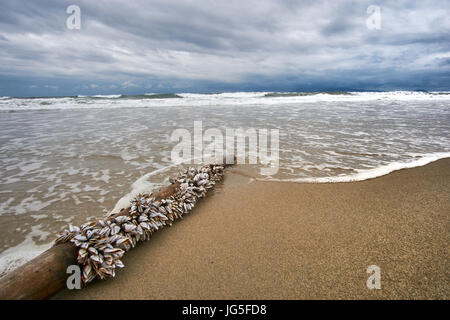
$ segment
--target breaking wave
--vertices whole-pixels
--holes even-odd
[[[450,100],[449,92],[396,91],[390,92],[352,92],[339,91],[335,92],[238,92],[205,94],[191,93],[151,93],[136,95],[115,94],[111,95],[82,95],[67,97],[44,97],[20,98],[0,97],[0,111],[48,110],[65,109],[121,108],[188,106],[225,106],[278,105],[323,102],[358,102],[378,100],[389,101],[429,101]]]

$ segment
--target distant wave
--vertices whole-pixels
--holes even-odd
[[[339,95],[352,95],[352,93],[344,91],[333,91],[331,92],[273,92],[267,93],[263,96],[266,97],[294,97],[309,96],[313,96],[318,94]]]
[[[176,94],[172,93],[167,93],[169,94],[152,94],[130,95],[119,94],[107,95],[78,95],[77,98],[83,98],[88,99],[86,98],[97,99],[163,99],[178,98],[182,98],[182,97]]]
[[[111,95],[91,95],[93,96],[85,95],[78,95],[77,98],[86,98],[103,99],[114,99],[119,98],[123,95],[119,94]]]
[[[166,99],[179,98],[183,98],[183,97],[177,94],[173,93],[162,94],[158,94],[154,94],[133,95],[123,95],[119,98],[128,99]]]
[[[64,109],[123,108],[146,108],[150,107],[191,106],[197,107],[208,106],[252,106],[311,103],[320,102],[364,102],[377,100],[388,101],[450,101],[450,92],[397,91],[387,92],[353,92],[337,91],[335,92],[236,92],[203,94],[195,93],[153,93],[134,95],[117,94],[113,95],[97,95],[87,96],[81,95],[69,97],[64,97],[0,98],[0,111],[52,110]]]

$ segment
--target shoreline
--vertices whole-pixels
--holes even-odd
[[[141,244],[126,254],[123,260],[126,267],[113,279],[97,281],[78,291],[63,290],[54,299],[449,299],[449,294],[448,215],[450,211],[450,159],[442,159],[422,167],[399,170],[378,178],[356,182],[313,184],[253,181],[230,170],[225,176],[225,180],[184,219],[171,228],[155,234],[151,240]],[[382,290],[368,290],[366,268],[373,264],[380,266]]]

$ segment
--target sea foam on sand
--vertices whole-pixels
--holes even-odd
[[[348,175],[328,177],[319,177],[315,178],[311,177],[305,178],[283,179],[256,179],[262,181],[290,182],[309,183],[327,183],[348,182],[361,181],[375,178],[386,175],[394,171],[423,166],[435,161],[446,158],[450,158],[450,152],[445,152],[441,153],[436,153],[422,156],[421,158],[412,161],[398,162],[393,162],[385,165],[370,169],[366,169],[354,170],[358,172]]]
[[[41,225],[32,226],[30,231],[23,242],[13,247],[11,247],[4,251],[0,255],[0,277],[1,277],[14,270],[20,266],[31,260],[37,256],[51,247],[52,243],[48,243],[37,245],[32,238],[37,237],[41,239],[46,239],[49,233],[40,230]]]

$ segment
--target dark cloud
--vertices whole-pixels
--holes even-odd
[[[448,78],[444,75],[450,71],[450,23],[448,16],[450,1],[406,1],[378,2],[381,9],[381,30],[371,30],[366,27],[368,5],[377,5],[377,1],[283,1],[275,0],[223,1],[201,0],[169,1],[119,0],[77,1],[43,0],[39,1],[12,0],[3,2],[0,14],[0,95],[23,95],[52,94],[104,93],[119,92],[248,90],[261,89],[291,90],[301,88],[319,89],[327,87],[360,89],[391,88],[414,88],[425,85],[448,89]],[[66,9],[71,3],[81,7],[81,30],[66,29]],[[418,73],[422,78],[435,80],[416,82]]]
[[[449,66],[450,66],[450,58],[440,58],[442,59],[437,59],[437,64],[440,66],[444,66],[442,67]]]

